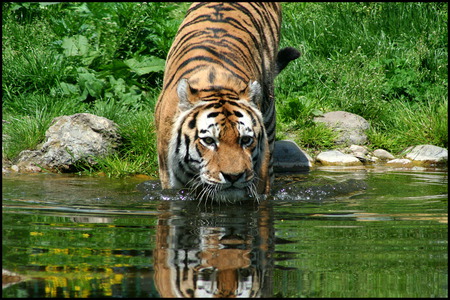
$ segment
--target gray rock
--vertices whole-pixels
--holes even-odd
[[[357,115],[348,112],[340,111],[336,111],[332,112],[326,113],[322,116],[313,118],[315,122],[324,123],[339,135],[334,142],[338,145],[347,145],[356,144],[360,145],[367,142],[367,136],[365,132],[370,126],[368,122],[363,118]]]
[[[374,156],[371,156],[369,157],[372,163],[378,163],[380,160],[378,157]]]
[[[275,141],[273,156],[274,162],[274,170],[276,173],[291,172],[301,172],[308,171],[312,166],[313,159],[305,152],[299,148],[299,147],[294,141],[288,140],[283,140],[279,141]]]
[[[317,156],[316,160],[325,166],[358,166],[362,165],[361,161],[357,158],[352,155],[348,154],[345,154],[337,150],[331,150],[329,151],[322,152]]]
[[[375,161],[369,154],[369,152],[365,146],[353,145],[352,145],[349,147],[344,149],[343,152],[346,153],[353,155],[355,157],[365,164],[370,163],[374,163]]]
[[[406,151],[406,158],[412,160],[415,164],[424,165],[428,165],[445,164],[448,160],[448,150],[444,148],[439,147],[432,145],[420,145],[408,148]]]
[[[373,152],[373,155],[381,160],[391,160],[395,158],[392,154],[387,151],[383,149],[378,149]]]
[[[367,155],[369,152],[365,146],[353,145],[352,145],[348,148],[351,154],[352,153],[356,153],[360,154]]]
[[[389,160],[386,164],[387,166],[394,167],[412,167],[414,166],[411,160],[407,159],[392,159],[394,160]]]
[[[85,113],[80,113],[69,116],[63,116],[55,118],[46,133],[46,138],[41,147],[34,151],[26,150],[20,153],[16,162],[17,166],[23,171],[33,171],[35,166],[38,166],[46,169],[64,171],[70,170],[77,161],[81,160],[85,160],[92,164],[96,162],[90,157],[95,156],[101,156],[109,153],[115,149],[120,142],[120,138],[117,132],[117,125],[113,122],[105,118]]]

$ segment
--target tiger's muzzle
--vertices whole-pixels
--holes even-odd
[[[199,199],[207,201],[210,200],[214,202],[228,202],[232,203],[252,199],[258,198],[254,181],[254,174],[250,171],[234,174],[229,174],[220,172],[216,178],[213,177],[208,174],[201,174],[198,181],[193,184],[193,189]]]

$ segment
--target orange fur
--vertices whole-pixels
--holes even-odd
[[[244,173],[250,177],[250,172],[255,178],[255,189],[258,194],[268,194],[273,180],[272,161],[272,154],[275,131],[275,116],[273,86],[273,80],[276,74],[276,56],[278,49],[281,14],[281,9],[278,3],[193,3],[179,29],[167,58],[163,88],[156,107],[157,144],[160,177],[163,189],[179,187],[170,172],[182,172],[176,163],[182,164],[195,152],[201,152],[203,160],[209,161],[205,174],[209,172],[212,181],[224,181],[223,177],[233,180],[240,174]],[[221,132],[216,138],[210,129],[201,128],[216,139],[215,148],[207,146],[198,136],[199,126],[196,122],[195,128],[189,128],[194,121],[193,116],[199,117],[205,108],[217,113],[216,124],[224,123],[216,130]],[[249,147],[239,144],[246,127],[252,127],[248,135],[262,136]],[[180,145],[180,139],[191,142],[191,148],[186,150],[173,149]],[[245,117],[227,116],[227,112],[236,110],[241,111]],[[220,108],[214,109],[205,107],[212,102],[222,104]],[[259,161],[252,160],[252,151],[259,151]],[[243,121],[251,118],[257,120],[250,126]],[[210,119],[204,116],[202,120],[207,123]],[[192,169],[188,176],[197,174]],[[257,146],[259,150],[251,150]]]

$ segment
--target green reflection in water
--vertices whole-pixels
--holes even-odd
[[[367,183],[367,189],[346,195],[336,195],[292,201],[296,197],[277,199],[277,193],[269,205],[270,221],[254,232],[264,231],[265,227],[273,234],[265,253],[273,262],[265,266],[272,279],[266,282],[265,296],[284,297],[448,297],[447,215],[448,189],[446,172],[382,172],[370,171],[361,178]],[[235,213],[245,209],[221,208],[212,213],[201,212],[195,205],[167,211],[160,208],[162,201],[147,201],[135,187],[141,180],[115,180],[104,178],[82,178],[74,176],[47,176],[3,177],[2,262],[4,268],[24,276],[26,280],[3,288],[3,297],[156,297],[160,295],[154,283],[155,264],[153,254],[157,246],[158,222],[170,214],[177,225],[194,219],[184,237],[202,237],[201,232],[216,228],[246,232],[244,226],[255,228],[260,216],[249,208],[242,218],[236,218]],[[335,172],[316,171],[286,180],[286,185],[295,184],[307,188],[325,180],[340,182],[342,178],[354,178],[354,172]],[[226,221],[210,225],[213,219]]]
[[[286,203],[275,212],[277,236],[295,242],[277,246],[275,277],[275,286],[281,287],[274,294],[284,297],[446,297],[448,293],[448,263],[447,248],[448,244],[447,209],[448,195],[447,174],[426,174],[410,172],[370,174],[367,180],[369,187],[365,193],[321,204],[298,204]]]

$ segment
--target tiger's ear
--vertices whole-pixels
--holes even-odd
[[[192,103],[193,98],[198,91],[190,86],[188,80],[184,78],[183,77],[178,84],[177,88],[177,92],[179,100],[179,105],[178,105],[181,111],[185,111],[191,109],[194,105],[193,101]]]
[[[259,108],[262,102],[262,93],[261,86],[258,81],[250,81],[248,86],[250,90],[249,93],[249,98],[250,102],[253,102]]]

